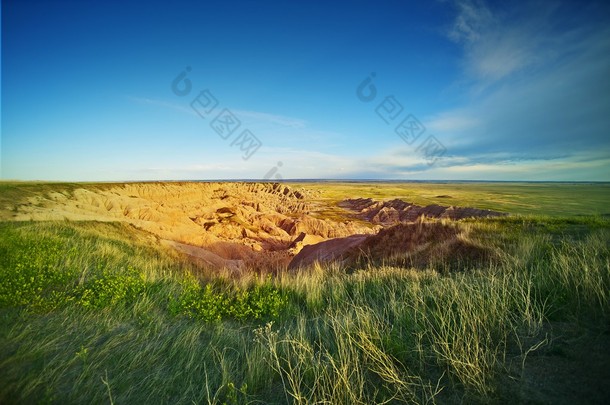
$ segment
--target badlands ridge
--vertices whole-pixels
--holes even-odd
[[[153,235],[151,241],[176,249],[207,268],[226,268],[235,271],[284,267],[296,268],[320,261],[341,260],[348,263],[356,262],[363,257],[382,260],[404,253],[421,250],[435,240],[442,239],[442,254],[451,255],[477,251],[467,247],[457,228],[448,221],[420,222],[421,217],[455,220],[464,218],[506,215],[498,212],[469,208],[434,205],[423,207],[402,200],[378,201],[362,198],[350,199],[334,204],[321,199],[318,192],[277,183],[199,182],[54,185],[31,192],[24,200],[4,202],[0,210],[0,219],[22,221],[70,220],[75,221],[117,221],[126,222]]]

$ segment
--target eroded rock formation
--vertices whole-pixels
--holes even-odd
[[[494,217],[508,215],[505,213],[488,210],[464,207],[445,206],[435,205],[421,206],[417,205],[397,199],[386,201],[376,201],[370,198],[359,198],[355,199],[347,199],[339,203],[339,206],[355,212],[358,217],[376,224],[389,225],[398,223],[415,222],[419,217],[438,218],[446,218],[456,220],[473,217]]]
[[[289,268],[294,269],[309,266],[316,262],[322,263],[337,262],[344,266],[361,265],[368,263],[398,265],[412,267],[426,267],[431,265],[448,266],[457,263],[464,265],[480,263],[494,255],[491,251],[470,238],[467,232],[459,228],[456,224],[444,222],[423,222],[419,221],[414,223],[402,223],[384,229],[373,235],[354,235],[349,237],[333,239],[303,248],[290,263]]]
[[[183,252],[212,267],[225,267],[233,269],[265,266],[284,265],[305,246],[332,238],[344,237],[357,233],[370,233],[374,230],[353,221],[337,222],[312,216],[310,200],[316,195],[307,189],[296,189],[277,183],[241,183],[233,182],[213,183],[203,182],[173,183],[141,183],[94,185],[62,189],[61,185],[49,192],[40,192],[0,212],[1,219],[22,220],[65,220],[125,221],[153,234],[165,244]]]
[[[397,199],[381,202],[363,198],[345,200],[338,205],[348,210],[343,212],[325,211],[329,206],[313,191],[303,188],[295,188],[279,183],[205,182],[146,183],[69,185],[33,188],[31,192],[22,194],[21,200],[0,208],[0,220],[59,220],[118,221],[129,223],[154,235],[157,242],[186,254],[202,265],[214,268],[224,267],[237,272],[247,269],[265,269],[283,267],[290,263],[291,268],[305,266],[317,261],[326,262],[331,261],[354,262],[365,254],[374,259],[390,258],[420,249],[431,241],[420,239],[424,234],[442,241],[454,253],[465,249],[461,239],[444,228],[435,228],[433,233],[414,233],[413,222],[422,217],[455,219],[506,215],[498,212],[477,209],[434,205],[423,207]]]
[[[463,236],[459,238],[455,227],[445,224],[416,222],[421,218],[456,219],[504,216],[508,214],[484,209],[434,205],[420,206],[398,199],[386,201],[376,201],[370,198],[358,198],[342,200],[338,205],[353,212],[359,218],[384,227],[377,234],[369,236],[357,236],[335,239],[308,246],[296,255],[289,265],[290,268],[304,267],[316,262],[324,262],[339,261],[345,265],[353,264],[363,259],[378,261],[391,260],[408,261],[414,266],[440,259],[462,260],[469,261],[486,257],[487,253],[484,249],[469,242]],[[418,254],[432,245],[436,245],[435,249],[424,254]]]

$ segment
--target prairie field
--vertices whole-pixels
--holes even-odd
[[[0,187],[0,404],[44,403],[299,404],[489,403],[609,403],[610,394],[610,191],[608,183],[419,183],[311,182],[259,185],[192,183],[74,184],[6,182]],[[294,258],[323,244],[350,238],[357,234],[364,242],[341,255],[292,267]],[[426,215],[428,206],[474,207],[481,217]],[[342,205],[343,200],[364,198],[371,216]],[[415,221],[403,221],[406,211],[419,213]],[[395,198],[411,204],[396,208]]]

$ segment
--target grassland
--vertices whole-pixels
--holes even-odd
[[[319,199],[326,206],[332,206],[343,199],[360,197],[381,200],[397,198],[420,205],[428,205],[432,204],[462,206],[507,212],[512,214],[558,216],[573,216],[610,215],[610,183],[550,183],[470,182],[439,182],[431,183],[409,182],[323,182],[319,183],[289,183],[295,186],[302,186],[318,191],[320,195]]]
[[[374,184],[310,185],[320,189],[320,201],[335,201],[348,197],[401,198],[419,203],[447,194],[460,203],[482,199],[471,206],[497,209],[502,199],[506,210],[520,204],[538,204],[522,215],[457,223],[471,241],[495,251],[494,260],[448,272],[442,266],[398,267],[390,263],[373,263],[359,267],[317,266],[296,273],[276,269],[234,277],[227,273],[205,271],[171,250],[161,248],[149,234],[124,223],[72,222],[2,222],[0,230],[0,403],[304,403],[545,403],[606,403],[610,393],[603,383],[607,380],[610,342],[610,220],[599,215],[583,217],[579,214],[606,212],[602,202],[576,209],[567,217],[563,208],[548,213],[552,200],[569,201],[584,190],[566,184],[567,190],[537,191],[530,185],[504,185],[505,190],[480,186],[392,185],[385,189]],[[605,186],[593,192],[589,202],[607,199]]]

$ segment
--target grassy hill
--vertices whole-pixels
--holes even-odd
[[[150,234],[124,223],[85,221],[0,222],[0,403],[230,403],[500,403],[509,401],[520,403],[604,403],[610,396],[606,385],[610,355],[610,220],[600,217],[527,216],[457,221],[460,235],[494,253],[491,260],[445,265],[442,260],[412,263],[379,261],[344,267],[332,265],[291,272],[275,269],[235,275],[201,268],[172,250],[162,247]]]
[[[382,266],[356,269],[314,268],[299,274],[253,275],[237,279],[206,275],[195,279],[198,270],[172,253],[147,246],[147,235],[130,226],[110,223],[2,223],[0,230],[1,269],[0,392],[1,403],[46,402],[186,403],[207,402],[247,403],[253,401],[310,403],[328,401],[335,403],[418,402],[500,401],[523,391],[529,358],[535,356],[571,356],[573,349],[565,346],[558,355],[563,339],[580,339],[597,345],[594,335],[607,332],[610,283],[609,257],[610,225],[604,220],[523,220],[516,218],[461,224],[477,228],[480,238],[504,254],[495,265],[442,275],[431,269],[408,269]]]

